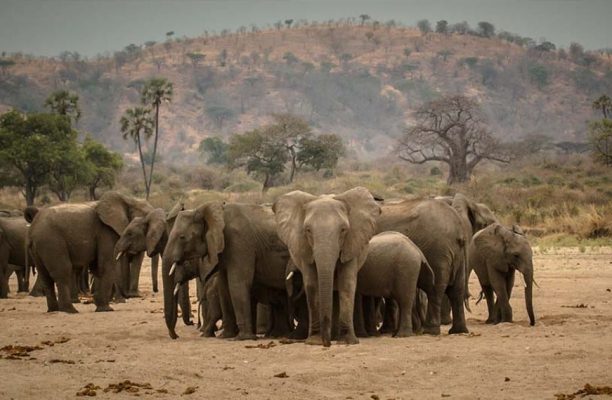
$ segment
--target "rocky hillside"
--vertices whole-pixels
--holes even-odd
[[[272,113],[292,113],[305,117],[318,131],[339,133],[359,155],[368,156],[385,154],[391,149],[393,140],[410,121],[412,111],[423,102],[446,93],[464,93],[478,98],[489,118],[491,129],[501,138],[508,140],[534,134],[548,135],[555,141],[582,141],[585,137],[585,121],[595,117],[590,102],[599,95],[612,92],[612,62],[607,54],[585,53],[579,46],[559,50],[524,40],[517,36],[502,34],[490,38],[469,34],[420,33],[418,29],[374,24],[354,25],[337,23],[305,24],[295,27],[264,30],[242,28],[238,32],[192,38],[169,39],[163,43],[148,42],[142,46],[130,45],[114,54],[83,60],[78,54],[66,53],[57,58],[39,58],[17,54],[6,56],[0,75],[0,111],[12,107],[27,110],[40,110],[46,96],[53,90],[66,88],[79,94],[83,115],[78,127],[117,149],[130,153],[134,148],[123,140],[119,132],[119,119],[125,109],[137,104],[142,81],[153,76],[164,76],[174,83],[174,101],[161,110],[161,154],[165,161],[195,159],[199,143],[204,137],[245,131],[268,121]]]

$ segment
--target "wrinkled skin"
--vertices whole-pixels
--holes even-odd
[[[408,238],[404,235],[396,232],[385,232],[374,236],[370,241],[366,260],[358,275],[357,286],[357,293],[364,296],[392,299],[397,302],[399,310],[399,320],[392,335],[399,337],[404,337],[413,335],[412,316],[413,307],[418,285],[429,296],[433,296],[435,292],[433,272],[420,249]]]
[[[61,311],[71,313],[77,312],[71,301],[71,287],[74,281],[73,271],[89,267],[93,273],[95,286],[94,297],[97,311],[113,311],[109,304],[113,283],[117,281],[118,271],[116,260],[113,256],[113,248],[121,233],[133,218],[146,215],[152,208],[148,202],[136,199],[114,192],[107,192],[96,202],[77,204],[64,204],[42,209],[34,216],[29,232],[30,246],[35,264],[45,288],[48,311]],[[55,283],[58,291],[56,296]]]
[[[219,202],[208,202],[194,210],[183,211],[179,213],[171,233],[162,258],[162,271],[164,298],[164,313],[170,337],[174,339],[178,337],[175,330],[176,320],[176,301],[173,288],[181,281],[175,274],[170,275],[171,265],[176,264],[175,271],[186,260],[196,258],[202,259],[199,268],[200,278],[204,283],[213,272],[218,271],[219,289],[224,327],[222,337],[240,340],[255,339],[253,313],[252,290],[255,283],[277,289],[284,289],[285,270],[289,256],[286,246],[281,242],[276,231],[274,216],[270,209],[262,206],[246,204],[231,204],[223,205]]]
[[[26,267],[25,246],[27,230],[27,223],[21,216],[15,217],[0,217],[0,298],[7,298],[9,290],[9,286],[8,282],[11,274],[15,272],[18,278],[18,292],[27,292],[28,286],[26,279]]]
[[[279,235],[290,251],[292,260],[302,274],[308,305],[310,326],[306,344],[322,344],[327,347],[331,344],[333,312],[333,290],[337,289],[339,301],[339,340],[348,344],[359,343],[354,331],[353,315],[355,291],[358,272],[366,258],[368,242],[375,232],[375,219],[380,213],[380,209],[367,189],[358,187],[337,195],[314,196],[304,192],[296,191],[281,196],[274,205]]]
[[[177,214],[184,209],[183,203],[179,203],[167,214],[161,209],[156,209],[152,210],[143,217],[134,218],[123,231],[114,248],[114,259],[131,259],[145,253],[153,259],[157,258],[163,251],[167,243],[169,233],[172,228]],[[192,325],[191,316],[191,309],[189,300],[188,283],[183,283],[180,288],[179,293],[181,309],[184,322],[188,325]],[[197,268],[193,268],[193,277],[198,276]],[[127,279],[126,275],[123,279]]]
[[[397,203],[382,205],[382,213],[377,221],[377,232],[392,231],[397,231],[409,237],[422,251],[434,273],[435,279],[435,294],[428,299],[427,318],[423,325],[424,333],[438,335],[440,331],[441,302],[445,294],[449,297],[454,317],[449,333],[467,333],[463,304],[465,295],[466,269],[466,246],[467,240],[460,217],[452,207],[444,202],[433,200],[407,200]]]
[[[525,299],[527,311],[531,325],[535,325],[535,317],[533,309],[533,268],[532,251],[528,241],[519,228],[515,226],[510,229],[499,224],[495,223],[476,233],[473,238],[469,252],[469,266],[474,269],[481,285],[483,293],[486,299],[489,315],[486,323],[513,322],[512,310],[509,301],[514,283],[516,269],[523,274],[525,284]],[[495,293],[496,301],[492,294]]]

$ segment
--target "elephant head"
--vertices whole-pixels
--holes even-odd
[[[470,237],[475,233],[494,223],[499,222],[488,206],[482,203],[477,203],[460,193],[457,193],[452,200],[452,206],[464,220],[468,221],[471,228]]]
[[[518,226],[514,226],[510,229],[496,223],[479,232],[474,238],[475,244],[477,244],[479,251],[487,257],[498,257],[498,260],[491,260],[492,264],[499,271],[507,271],[509,267],[520,271],[523,275],[525,283],[525,299],[527,312],[530,320],[530,325],[535,325],[535,319],[532,300],[534,277],[532,249],[527,239]]]
[[[170,336],[174,339],[178,337],[175,330],[177,312],[176,307],[176,297],[180,283],[192,276],[184,272],[186,261],[197,260],[199,275],[203,283],[218,263],[220,254],[224,248],[224,230],[225,224],[223,206],[221,202],[209,202],[193,210],[180,211],[176,217],[165,248],[162,259],[162,274],[164,289],[164,310],[166,322]]]
[[[145,217],[137,217],[132,220],[124,230],[116,244],[114,250],[115,259],[119,259],[123,254],[136,255],[146,250],[148,256],[152,257],[162,252],[167,241],[166,224],[166,219],[165,212],[161,209],[155,209],[147,214]]]
[[[334,277],[337,265],[356,260],[361,265],[365,259],[368,242],[375,232],[375,220],[380,214],[380,208],[368,190],[360,186],[338,195],[314,196],[304,192],[296,191],[281,196],[275,203],[273,207],[276,217],[279,237],[287,245],[293,261],[301,271],[316,268],[320,330],[324,345],[329,345],[331,337],[331,329]]]

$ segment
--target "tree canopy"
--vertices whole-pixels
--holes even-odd
[[[49,108],[51,112],[57,114],[68,117],[71,121],[77,122],[81,116],[81,111],[78,104],[79,96],[75,94],[72,94],[65,90],[60,90],[52,93],[45,101],[45,107]]]

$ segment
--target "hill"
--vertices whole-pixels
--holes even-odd
[[[586,128],[585,121],[596,117],[590,103],[598,95],[612,92],[612,64],[608,54],[585,53],[579,45],[557,50],[547,42],[538,45],[529,39],[506,33],[488,37],[471,33],[422,33],[415,28],[375,23],[356,25],[344,22],[312,23],[303,22],[293,27],[262,30],[241,28],[236,32],[190,38],[170,38],[164,43],[148,42],[142,46],[130,45],[114,54],[85,59],[74,53],[64,53],[56,58],[41,58],[18,54],[8,55],[0,76],[0,110],[14,107],[25,110],[40,110],[46,96],[53,90],[68,89],[79,94],[83,115],[78,127],[114,148],[129,153],[134,148],[119,135],[119,119],[125,109],[138,103],[138,92],[143,80],[153,76],[164,76],[174,83],[174,101],[161,109],[161,155],[164,161],[195,160],[199,143],[204,137],[245,131],[268,121],[272,113],[292,113],[304,116],[318,131],[339,133],[358,155],[369,158],[386,154],[392,149],[393,140],[410,121],[412,111],[423,102],[445,93],[464,93],[477,98],[488,116],[492,131],[501,139],[510,140],[542,133],[557,141],[584,141]]]

